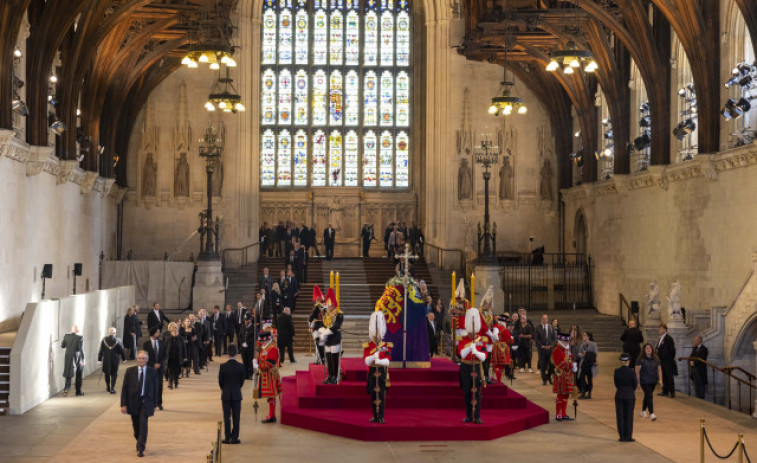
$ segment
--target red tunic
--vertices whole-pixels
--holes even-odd
[[[499,366],[511,365],[511,351],[510,347],[513,343],[513,339],[509,331],[504,324],[500,323],[494,326],[498,331],[498,340],[494,344],[494,348],[492,354],[492,365]]]
[[[555,366],[553,392],[558,394],[567,395],[573,392],[574,385],[573,380],[572,365],[573,361],[570,350],[564,348],[558,343],[552,354],[552,361]]]
[[[257,358],[258,362],[259,374],[258,388],[260,398],[274,398],[281,392],[281,380],[279,374],[279,350],[272,342],[266,347],[261,349]]]
[[[392,343],[381,342],[379,346],[379,359],[387,359],[391,360],[391,352],[393,345]],[[371,341],[371,342],[363,344],[363,359],[365,360],[368,356],[372,356],[376,353],[377,347],[375,342]]]
[[[474,340],[469,336],[463,336],[458,342],[458,354],[462,360],[472,362],[480,362],[478,358],[473,354],[474,349],[479,352],[486,353],[485,347],[482,341],[478,336]],[[471,346],[472,344],[473,348],[464,358],[462,355],[462,351],[467,347]]]

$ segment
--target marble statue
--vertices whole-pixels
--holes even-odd
[[[649,284],[649,291],[646,296],[647,306],[647,314],[659,314],[660,306],[660,302],[659,287],[656,280],[652,280]]]
[[[187,159],[187,152],[182,152],[175,171],[174,188],[174,195],[177,197],[189,197],[189,165]]]
[[[668,302],[669,306],[669,319],[680,319],[682,315],[681,314],[680,294],[681,290],[680,287],[680,283],[678,281],[671,283],[671,289],[670,294],[665,298]]]
[[[214,157],[212,163],[213,161],[214,170],[212,178],[212,189],[214,197],[221,197],[222,186],[224,177],[224,171],[223,164],[219,157]]]
[[[551,164],[549,159],[545,159],[542,167],[540,173],[541,173],[540,188],[540,198],[543,200],[550,201],[553,199],[552,190],[552,171]]]
[[[142,197],[156,197],[157,170],[157,166],[152,153],[147,153],[146,158],[144,162],[142,174]]]
[[[510,164],[510,156],[511,154],[508,149],[508,156],[503,157],[503,163],[500,169],[499,174],[500,183],[499,186],[499,200],[513,200],[513,170]]]
[[[458,199],[462,200],[465,199],[472,199],[472,173],[466,158],[462,158],[458,174]]]

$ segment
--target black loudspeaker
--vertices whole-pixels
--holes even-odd
[[[82,263],[75,263],[73,273],[77,276],[81,276],[82,274]]]
[[[44,278],[52,278],[53,266],[52,264],[44,264],[41,277]]]
[[[637,314],[639,313],[639,302],[637,301],[631,301],[630,306],[631,312]]]

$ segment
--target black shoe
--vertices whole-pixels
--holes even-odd
[[[463,420],[461,421],[464,423],[471,423],[473,421],[472,418],[467,417]]]
[[[550,385],[553,385],[553,382],[550,378],[548,381]]]
[[[547,383],[548,382],[544,381],[542,383],[543,386],[547,385]]]
[[[76,396],[83,396],[84,394],[83,392],[79,391],[80,392],[76,392]]]
[[[64,390],[63,392],[63,396],[66,397],[68,395],[69,391],[70,390]]]
[[[230,442],[232,444],[241,444],[241,441],[239,439],[235,439]]]
[[[585,393],[581,393],[578,398],[579,399],[585,399],[586,397]]]
[[[556,421],[562,421],[563,419],[563,417],[558,417],[560,416],[556,417]]]
[[[380,418],[378,421],[379,424],[384,424],[385,422],[383,418]]]
[[[591,392],[588,392],[585,398],[587,399],[591,399],[592,398],[591,396]]]
[[[158,405],[159,410],[163,411],[162,410],[164,409],[162,405]]]
[[[568,416],[564,416],[563,418],[562,416],[562,421],[574,421],[574,419]]]
[[[377,423],[380,421],[376,418],[374,417],[369,420],[369,423]]]
[[[110,394],[116,394],[116,390],[114,389],[110,391]]]
[[[169,384],[168,387],[169,389],[173,389],[173,385],[171,384]]]
[[[262,419],[262,423],[275,423],[277,421],[275,416],[273,417],[267,418],[263,420]]]
[[[222,442],[224,444],[231,444],[232,442],[233,441],[229,438],[225,438]]]
[[[672,398],[676,397],[675,396],[675,395],[674,393],[670,393],[669,397]]]
[[[138,452],[137,450],[137,456],[139,457],[143,457],[144,455],[144,454],[143,450],[139,450]]]
[[[475,418],[474,421],[475,424],[482,424],[482,422],[480,418]]]

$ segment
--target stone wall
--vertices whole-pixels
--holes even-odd
[[[14,137],[12,131],[0,130],[0,207],[6,219],[0,233],[0,273],[14,278],[4,278],[0,284],[0,331],[16,330],[27,302],[40,300],[42,285],[40,275],[44,264],[53,264],[53,278],[46,281],[46,298],[58,298],[71,294],[73,289],[72,271],[74,263],[83,263],[83,275],[77,278],[77,291],[81,293],[99,288],[99,255],[102,251],[107,260],[115,257],[116,210],[124,191],[115,185],[112,179],[105,179],[79,168],[77,161],[60,161],[54,156],[52,147],[32,147]]]
[[[700,155],[695,160],[668,166],[651,166],[649,171],[628,175],[617,175],[611,180],[564,190],[566,209],[566,241],[569,250],[575,243],[575,221],[582,214],[587,224],[587,248],[593,264],[592,272],[595,304],[601,313],[618,314],[618,293],[623,293],[628,300],[643,300],[650,279],[658,279],[664,315],[668,311],[664,296],[668,293],[672,282],[678,280],[681,284],[681,306],[693,309],[709,309],[715,306],[730,306],[750,270],[750,256],[757,247],[757,205],[754,200],[757,193],[757,185],[754,181],[757,170],[757,147],[751,145],[712,155]]]

